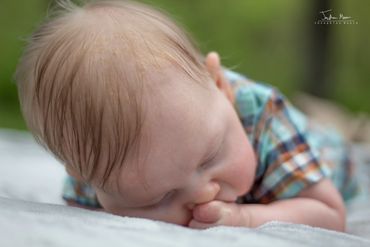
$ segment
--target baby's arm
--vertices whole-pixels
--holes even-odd
[[[90,210],[97,211],[104,211],[104,209],[102,208],[91,207],[82,205],[83,204],[75,203],[77,202],[67,200],[66,202],[68,206],[76,207]]]
[[[193,219],[188,226],[195,228],[206,228],[218,225],[227,225],[251,227],[257,227],[267,222],[275,220],[308,225],[340,231],[345,231],[345,207],[340,195],[333,185],[331,181],[326,178],[321,181],[303,190],[296,198],[281,200],[268,204],[243,204],[239,205],[234,203],[226,203],[218,201],[211,202],[201,205],[194,209],[193,214]]]
[[[244,214],[250,216],[249,223],[251,227],[255,227],[272,220],[276,220],[308,225],[340,231],[345,231],[345,208],[342,199],[338,192],[334,187],[330,180],[326,179],[302,191],[298,197],[290,199],[277,201],[267,205],[244,205],[242,210]]]

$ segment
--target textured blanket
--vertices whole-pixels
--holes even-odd
[[[348,206],[348,233],[341,233],[302,225],[273,222],[268,223],[256,229],[252,229],[232,227],[217,227],[205,230],[196,230],[161,222],[143,219],[116,216],[102,212],[97,212],[65,206],[60,197],[64,175],[64,169],[54,158],[39,147],[28,133],[0,130],[0,232],[1,246],[122,246],[249,246],[360,246],[370,246],[370,201],[365,195]],[[369,146],[358,145],[353,147],[357,157],[366,163],[369,156]],[[360,170],[362,183],[368,183],[368,166],[364,165]]]

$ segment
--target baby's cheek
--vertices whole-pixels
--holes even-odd
[[[242,194],[248,192],[251,188],[254,180],[256,168],[256,161],[254,152],[249,142],[246,142],[242,149],[237,157],[239,157],[235,160],[236,164],[236,168],[235,168],[237,171],[235,175],[235,181],[239,186],[241,195]]]

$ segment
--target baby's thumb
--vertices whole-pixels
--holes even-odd
[[[217,202],[216,201],[212,201],[214,202],[211,202],[203,204],[196,206],[193,210],[193,218],[196,220],[200,222],[207,223],[214,223],[218,221],[220,219],[221,215],[220,208]]]

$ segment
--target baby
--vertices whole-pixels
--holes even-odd
[[[59,10],[43,24],[32,36],[17,69],[16,76],[22,110],[28,126],[38,141],[55,155],[64,165],[70,177],[66,181],[64,197],[71,205],[92,208],[98,208],[117,215],[148,218],[196,228],[206,228],[219,225],[255,227],[272,220],[305,224],[341,231],[345,230],[345,211],[344,200],[353,195],[355,190],[352,174],[353,167],[346,145],[338,135],[311,122],[276,89],[268,85],[253,82],[243,76],[222,68],[218,54],[213,51],[204,58],[180,28],[161,12],[145,5],[126,1],[93,1],[79,7],[67,1],[63,1]]]

